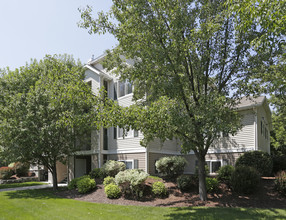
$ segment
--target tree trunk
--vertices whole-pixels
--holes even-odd
[[[199,194],[200,198],[202,201],[206,201],[207,199],[206,181],[205,168],[205,156],[201,156],[197,157],[198,161],[198,165],[199,181]]]
[[[52,172],[53,182],[53,189],[55,192],[58,188],[57,177],[57,173],[56,166],[55,164],[52,168]]]

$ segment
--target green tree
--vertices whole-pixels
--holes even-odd
[[[57,161],[65,161],[67,157],[80,147],[75,143],[83,137],[86,132],[90,131],[91,127],[89,112],[94,102],[91,90],[87,84],[83,82],[84,76],[84,70],[80,62],[76,63],[72,57],[66,55],[62,56],[53,55],[55,56],[47,56],[38,62],[34,60],[29,64],[14,71],[7,69],[2,71],[2,76],[0,80],[0,144],[3,148],[5,154],[12,156],[18,160],[15,161],[26,161],[34,163],[42,164],[47,167],[52,174],[53,178],[53,187],[57,190],[57,174],[56,165]]]
[[[232,12],[224,0],[213,1],[203,0],[171,0],[167,1],[157,0],[150,1],[146,0],[113,0],[113,5],[108,13],[99,12],[97,19],[92,17],[92,10],[90,6],[81,11],[82,21],[79,26],[89,29],[89,33],[112,33],[119,43],[115,49],[108,51],[104,64],[109,69],[132,81],[135,87],[134,98],[137,104],[123,110],[122,117],[119,121],[120,125],[128,124],[134,129],[141,130],[144,134],[143,145],[147,146],[150,141],[159,138],[163,141],[167,139],[178,138],[182,144],[182,152],[186,153],[193,151],[198,159],[199,173],[199,192],[201,200],[206,200],[205,163],[205,157],[209,148],[220,132],[230,133],[234,134],[240,127],[239,115],[234,111],[235,99],[241,92],[246,80],[250,78],[249,65],[258,57],[259,53],[253,53],[252,42],[263,34],[255,24],[250,25],[247,29],[236,31],[240,23],[239,14]]]
[[[285,51],[286,47],[286,1],[276,0],[243,0],[239,1],[229,0],[227,2],[230,6],[230,11],[238,14],[240,16],[237,16],[239,25],[236,26],[236,29],[242,31],[247,31],[250,27],[254,25],[258,27],[261,34],[257,35],[250,43],[255,46],[252,52],[254,54],[251,58],[251,64],[248,71],[252,73],[248,79],[249,82],[248,93],[260,94],[261,93],[268,93],[271,97],[270,101],[274,106],[274,111],[272,116],[273,126],[272,139],[271,141],[274,148],[279,149],[286,152],[286,73],[286,55]]]

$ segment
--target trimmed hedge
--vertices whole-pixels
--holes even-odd
[[[269,176],[272,172],[272,171],[273,164],[271,156],[268,153],[260,151],[248,151],[250,152],[246,152],[238,158],[236,162],[235,167],[242,166],[247,166],[255,168],[258,172],[259,172],[260,176]]]
[[[91,191],[96,188],[96,184],[95,180],[90,178],[91,177],[86,177],[81,179],[77,182],[77,184],[78,192],[84,194]]]
[[[152,185],[152,192],[155,197],[159,197],[162,198],[167,196],[168,194],[167,190],[163,182],[157,181],[159,182],[154,182]]]
[[[155,164],[157,171],[159,172],[160,176],[171,179],[176,178],[180,175],[183,174],[185,166],[186,166],[187,162],[185,158],[180,156],[171,156],[167,157],[163,157],[158,160]]]
[[[76,178],[73,179],[69,182],[68,187],[69,190],[74,189],[76,189],[78,186],[78,181],[79,181],[84,178],[88,178],[86,177],[90,178],[89,177],[88,175],[86,175]]]
[[[246,166],[240,166],[236,167],[231,177],[231,186],[233,189],[235,191],[239,193],[251,194],[257,190],[260,183],[260,176],[258,172],[255,168]]]
[[[129,170],[122,171],[118,173],[115,177],[115,181],[117,185],[121,187],[122,193],[125,195],[131,195],[135,198],[137,199],[143,196],[144,186],[144,182],[147,178],[150,175],[145,172],[141,170],[135,169],[127,169]]]
[[[229,165],[225,165],[227,166],[223,166],[219,168],[218,173],[218,180],[229,185],[230,184],[231,176],[234,171],[235,170],[233,166]]]
[[[211,193],[218,192],[219,187],[219,183],[217,179],[216,178],[212,178],[208,177],[206,179],[206,188],[208,193]]]
[[[116,199],[120,198],[121,194],[121,190],[120,189],[116,184],[112,183],[107,185],[106,185],[104,189],[105,193],[106,194],[108,198],[112,199]]]
[[[115,184],[115,178],[113,177],[107,176],[109,177],[104,178],[103,185],[106,186],[110,184]]]

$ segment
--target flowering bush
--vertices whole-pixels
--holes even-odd
[[[115,177],[115,181],[117,185],[121,187],[122,192],[126,195],[130,195],[130,194],[136,198],[137,199],[143,196],[144,185],[144,181],[146,180],[149,175],[145,172],[137,169],[127,169],[129,170],[122,171],[118,173]]]
[[[108,160],[103,166],[102,168],[105,175],[107,176],[116,177],[114,176],[120,172],[120,171],[124,171],[126,168],[126,167],[125,163],[117,161],[112,160]]]
[[[169,157],[163,157],[156,161],[155,165],[157,170],[162,177],[171,178],[175,178],[182,174],[183,174],[185,166],[186,166],[187,162],[185,158],[180,156],[171,156]]]

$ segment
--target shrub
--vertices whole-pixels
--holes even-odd
[[[161,176],[167,178],[171,178],[169,179],[175,178],[182,174],[187,163],[186,159],[184,157],[176,156],[171,156],[169,157],[163,157],[156,161],[155,165],[157,170]]]
[[[190,176],[184,175],[182,175],[177,178],[177,185],[179,189],[183,192],[185,192],[191,190],[195,185],[196,179]]]
[[[286,195],[286,172],[284,171],[280,171],[279,173],[278,171],[275,182],[275,187],[281,194]]]
[[[152,192],[154,195],[154,196],[162,198],[167,196],[167,190],[163,182],[157,181],[159,182],[154,182],[152,185]]]
[[[255,168],[251,167],[243,166],[238,166],[240,167],[236,167],[231,177],[231,185],[235,192],[249,194],[253,192],[258,188],[260,181],[260,176],[258,172]]]
[[[279,171],[286,170],[286,155],[281,155],[277,156],[273,156],[273,172],[274,174],[278,172]]]
[[[230,183],[231,176],[234,171],[234,167],[230,165],[225,165],[227,166],[223,166],[219,168],[218,173],[218,180],[225,183],[229,185]]]
[[[110,160],[108,161],[104,164],[102,168],[105,175],[108,176],[115,177],[120,171],[124,171],[126,168],[126,166],[124,162],[114,161],[115,160]]]
[[[77,178],[75,178],[69,182],[68,187],[69,190],[74,189],[76,189],[78,186],[78,181],[82,180],[81,179],[89,177],[88,175],[85,175]]]
[[[14,173],[13,169],[9,167],[3,167],[1,168],[0,169],[0,179],[9,179]]]
[[[115,178],[113,177],[107,176],[109,177],[104,178],[103,185],[106,186],[110,184],[115,184]]]
[[[105,193],[106,194],[108,198],[112,199],[116,199],[120,197],[121,196],[121,192],[119,187],[116,184],[112,183],[107,185],[106,185],[104,189]]]
[[[89,174],[90,177],[94,179],[103,179],[105,176],[104,172],[102,168],[94,168]]]
[[[159,177],[155,176],[150,176],[152,175],[148,176],[148,178],[159,181],[163,181],[163,179]]]
[[[16,164],[15,162],[13,169],[14,167],[15,172],[18,177],[27,176],[29,171],[30,165],[26,163],[17,162]]]
[[[78,192],[83,194],[89,192],[95,188],[96,187],[96,183],[94,179],[91,179],[90,177],[87,177],[80,179],[77,183]]]
[[[218,191],[219,187],[218,188],[219,184],[219,183],[217,179],[216,178],[212,178],[208,177],[206,179],[206,188],[208,193],[213,193]]]
[[[271,157],[268,153],[260,151],[251,151],[245,153],[238,158],[235,165],[236,167],[241,166],[246,166],[253,167],[258,171],[260,175],[267,176],[268,176],[271,174],[273,165]]]
[[[197,179],[198,181],[199,175],[199,170],[197,165],[195,169],[195,174],[194,175]],[[205,165],[205,173],[206,177],[210,172],[209,167],[208,165]]]
[[[127,169],[129,170],[122,171],[118,173],[115,177],[115,180],[116,184],[120,186],[122,191],[125,195],[131,195],[137,199],[143,196],[144,185],[144,181],[146,180],[149,175],[143,171],[136,169]]]

